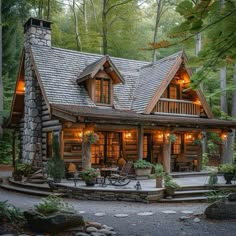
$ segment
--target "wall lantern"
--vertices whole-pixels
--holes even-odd
[[[227,139],[227,133],[222,133],[221,137],[223,141],[226,141]]]
[[[125,135],[126,138],[130,138],[131,136],[131,132],[126,132]]]

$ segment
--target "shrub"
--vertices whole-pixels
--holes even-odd
[[[180,188],[180,187],[168,173],[165,173],[164,178],[164,184],[165,188],[171,188],[176,189]]]
[[[234,174],[235,172],[235,165],[228,163],[224,164],[223,164],[219,166],[219,172],[223,173]]]
[[[93,168],[89,168],[85,169],[85,170],[81,172],[81,176],[83,180],[88,180],[95,179],[99,174],[97,170]]]
[[[154,172],[155,177],[158,177],[163,176],[164,172],[164,170],[162,164],[157,163],[157,164],[154,165],[154,169],[155,173]]]
[[[49,215],[55,213],[59,211],[75,211],[73,207],[68,203],[66,202],[62,199],[54,195],[51,195],[47,197],[42,199],[42,203],[41,201],[38,205],[35,205],[35,207],[37,211],[44,215]]]
[[[152,168],[153,166],[154,165],[149,162],[145,160],[139,160],[134,163],[134,168],[139,169],[139,168],[142,169]]]
[[[3,220],[7,220],[11,222],[14,222],[23,219],[23,215],[20,209],[19,209],[12,205],[7,202],[9,201],[0,201],[0,221]]]
[[[202,156],[202,169],[205,170],[206,170],[208,162],[209,162],[208,153],[203,153]]]
[[[208,181],[208,184],[212,186],[213,185],[217,184],[218,183],[218,179],[217,174],[216,172],[211,172],[213,173],[210,173]]]

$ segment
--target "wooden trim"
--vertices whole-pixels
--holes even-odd
[[[11,106],[11,108],[9,118],[5,126],[7,127],[11,125],[12,118],[13,114],[14,106],[16,98],[16,92],[18,81],[20,80],[20,76],[22,71],[23,68],[24,70],[24,62],[25,56],[25,52],[24,47],[22,50],[20,62],[18,70],[17,79],[15,85],[15,87],[12,101]]]
[[[144,114],[150,114],[157,102],[160,98],[165,89],[167,88],[174,76],[180,67],[180,66],[183,61],[182,57],[183,55],[183,51],[182,54],[179,55],[175,63],[172,68],[169,72],[165,78],[162,82],[160,86],[159,86],[151,100],[147,106],[144,111]]]
[[[33,55],[31,48],[30,47],[29,51],[31,62],[33,66],[38,82],[42,93],[43,97],[48,109],[49,113],[50,117],[51,115],[51,107],[47,98],[46,93],[44,89],[44,87],[42,83],[41,78],[36,65]]]
[[[76,116],[74,116],[71,114],[65,111],[53,108],[52,109],[52,115],[56,115],[54,116],[64,119],[68,121],[77,122]]]
[[[212,111],[211,110],[205,98],[205,97],[200,89],[199,88],[196,92],[201,103],[203,108],[206,113],[207,117],[208,118],[212,119],[213,117]]]

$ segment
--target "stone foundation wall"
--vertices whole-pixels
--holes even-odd
[[[142,191],[144,190],[138,191],[134,191],[126,190],[128,191],[121,190],[123,191],[116,190],[118,191],[112,190],[109,191],[96,189],[74,188],[70,188],[70,193],[72,197],[81,200],[95,200],[102,201],[100,200],[107,201],[123,201],[136,202],[151,203],[158,202],[164,195],[164,190],[148,191]]]

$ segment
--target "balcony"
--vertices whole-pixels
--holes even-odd
[[[170,99],[164,98],[160,98],[153,110],[154,115],[155,114],[170,115],[189,116],[194,117],[200,117],[200,112],[201,104],[199,104],[195,102],[182,100]]]

